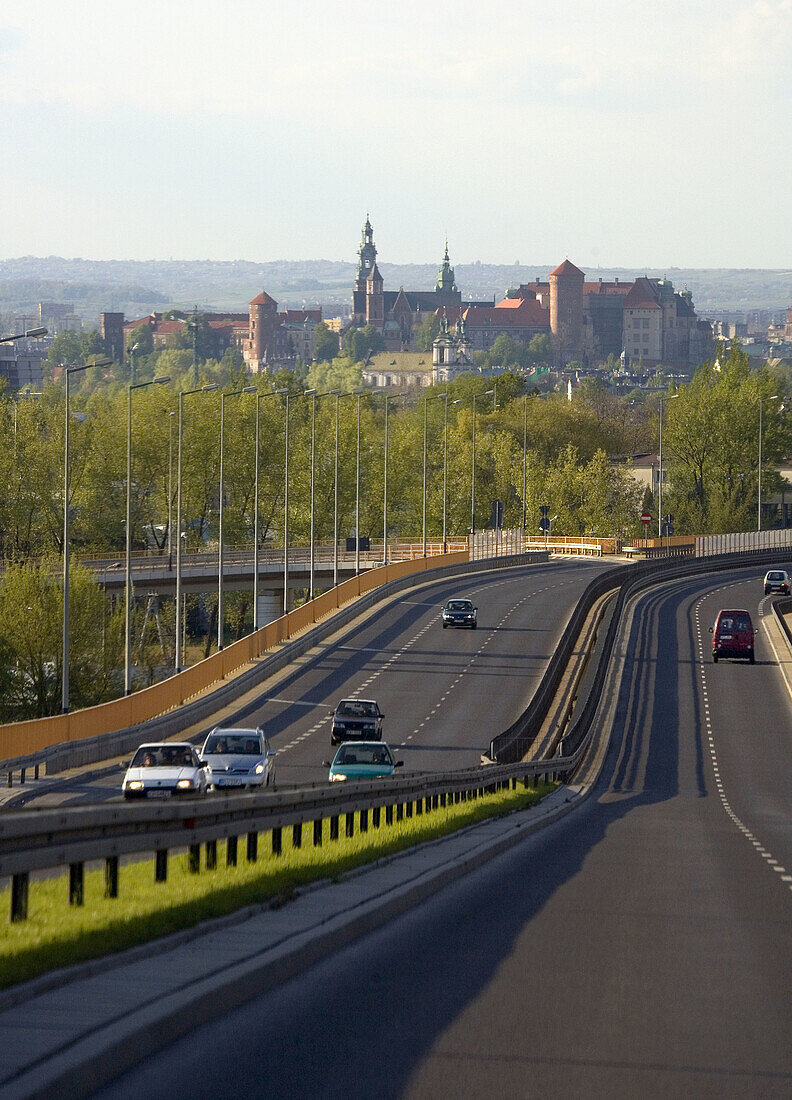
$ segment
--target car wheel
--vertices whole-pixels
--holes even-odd
[[[718,656],[717,654],[713,654],[713,662],[716,663],[718,662]]]
[[[754,664],[755,662],[755,655],[753,650],[751,650],[749,654],[749,663]]]
[[[477,629],[477,624],[474,622],[471,627],[473,630]]]
[[[445,630],[447,627],[447,625],[444,621],[442,624],[443,629]]]
[[[765,595],[769,594],[770,590],[768,587],[765,587],[764,592]]]

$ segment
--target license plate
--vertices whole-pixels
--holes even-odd
[[[152,798],[167,799],[171,797],[172,793],[170,790],[164,789],[158,790],[157,788],[146,792],[148,798]]]

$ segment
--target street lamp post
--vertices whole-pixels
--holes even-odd
[[[27,338],[37,338],[47,335],[48,329],[44,327],[25,330],[21,333],[13,334],[5,336],[0,336],[0,343],[8,343]],[[88,364],[91,365],[106,365],[103,361],[101,364]]]
[[[135,352],[139,349],[140,345],[138,341],[135,344],[130,346],[128,349],[130,364],[130,385],[134,386],[136,379],[136,367]]]
[[[173,428],[174,418],[177,414],[172,409],[169,413],[169,452],[168,475],[168,565],[169,572],[172,568],[172,484],[173,462]]]
[[[224,521],[224,438],[225,400],[256,392],[255,386],[250,386],[228,393],[221,394],[220,447],[219,498],[218,568],[218,579],[217,644],[218,651],[223,650],[224,617],[223,593],[223,579]]]
[[[424,421],[423,444],[423,471],[422,494],[422,554],[424,559],[427,555],[427,436],[427,412],[428,402],[431,400],[447,398],[447,393],[424,396]]]
[[[288,612],[289,549],[289,427],[290,395],[287,391],[285,398],[284,460],[284,570],[283,574],[284,586],[283,611],[285,616]]]
[[[662,538],[662,526],[663,522],[662,509],[663,462],[662,441],[662,437],[664,417],[664,408],[665,400],[673,400],[681,396],[677,393],[667,396],[661,394],[661,405],[659,429],[658,477],[658,538]]]
[[[175,627],[174,673],[181,671],[181,661],[183,654],[182,642],[183,638],[181,625],[183,612],[182,611],[181,579],[182,575],[182,471],[183,413],[183,402],[185,397],[199,392],[213,392],[217,390],[217,384],[208,384],[202,387],[179,392],[177,447],[177,475],[176,570]]]
[[[475,521],[476,487],[476,402],[478,397],[486,396],[495,394],[494,388],[479,394],[472,394],[472,401],[473,416],[472,423],[472,456],[471,479],[471,535],[475,535],[476,528]]]
[[[131,484],[132,462],[132,391],[156,384],[167,384],[170,380],[169,376],[161,376],[143,383],[129,384],[128,388],[127,431],[127,477],[126,508],[125,593],[125,695],[130,694],[131,688],[131,543],[132,539],[131,522]]]
[[[527,402],[528,396],[527,391],[524,395],[523,410],[523,489],[522,496],[523,500],[522,519],[522,529],[524,534],[527,523],[527,410],[528,406]]]
[[[338,548],[339,536],[338,532],[339,520],[339,479],[338,475],[339,469],[339,410],[340,400],[346,397],[355,396],[364,391],[354,390],[343,393],[333,391],[336,397],[335,412],[334,466],[334,532],[333,536],[334,546],[333,569],[333,586],[337,588],[339,567],[338,556]]]
[[[384,425],[384,468],[383,491],[383,565],[388,566],[388,537],[387,533],[388,501],[388,470],[389,448],[389,401],[405,396],[403,392],[393,394],[386,394],[384,401],[385,410]]]
[[[758,400],[759,408],[759,423],[758,476],[757,526],[757,531],[761,532],[762,528],[761,505],[762,481],[762,420],[763,402],[777,399],[778,395],[771,395],[767,397],[760,396]]]
[[[253,587],[254,621],[253,626],[255,632],[259,628],[258,591],[259,569],[259,478],[260,456],[260,406],[261,400],[270,397],[283,395],[289,392],[284,387],[264,394],[258,393],[256,399],[255,451],[254,500],[254,566]]]
[[[70,510],[69,505],[70,483],[70,435],[69,431],[70,411],[70,375],[85,370],[90,366],[102,366],[111,365],[109,358],[94,363],[65,369],[66,385],[65,402],[64,449],[64,498],[63,557],[63,581],[62,650],[62,713],[67,714],[69,710],[69,577],[70,555]],[[40,330],[30,330],[35,333]]]

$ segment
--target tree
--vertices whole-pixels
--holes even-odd
[[[345,393],[358,388],[362,385],[362,376],[360,364],[345,357],[334,358],[331,362],[321,362],[313,364],[309,370],[305,381],[308,388],[314,388],[321,392],[333,389],[338,389]]]
[[[368,325],[359,329],[350,329],[344,340],[344,352],[353,362],[364,362],[368,354],[375,354],[386,349],[385,339],[380,332],[372,326]]]
[[[313,332],[314,350],[315,359],[319,362],[329,362],[337,356],[339,351],[339,338],[337,333],[331,331],[324,322],[319,322],[314,328]]]
[[[47,359],[48,363],[54,366],[63,365],[71,366],[76,365],[81,365],[84,361],[83,351],[79,335],[71,330],[64,330],[55,337],[48,350]]]
[[[424,352],[431,352],[433,347],[434,342],[438,335],[440,330],[440,318],[435,312],[426,316],[417,330],[416,335],[416,343],[419,351]]]
[[[127,352],[137,344],[137,349],[134,353],[136,357],[142,357],[150,354],[154,351],[153,344],[153,336],[151,328],[148,324],[142,323],[134,328],[129,334],[127,340]]]

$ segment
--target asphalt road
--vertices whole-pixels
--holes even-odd
[[[102,1091],[102,1097],[345,1097],[780,1097],[792,1096],[792,790],[790,700],[764,631],[757,638],[757,664],[710,661],[708,628],[720,606],[746,606],[759,619],[765,605],[760,580],[744,573],[689,580],[649,591],[639,600],[626,636],[606,723],[611,730],[610,748],[593,796],[576,812],[439,894],[436,898],[272,992],[196,1031]]]
[[[510,725],[527,705],[579,597],[595,575],[614,564],[608,560],[557,560],[547,564],[447,579],[403,594],[402,598],[375,611],[354,628],[325,643],[317,656],[301,662],[271,689],[264,685],[260,697],[235,724],[264,726],[275,751],[276,782],[281,786],[327,781],[327,771],[322,762],[331,758],[330,727],[332,712],[339,699],[350,696],[376,699],[384,713],[383,739],[398,750],[406,771],[444,770],[477,766],[492,737]],[[90,779],[72,778],[60,791],[30,801],[32,805],[81,804],[119,798],[122,769]],[[442,628],[439,611],[450,596],[470,597],[478,607],[478,629]]]

